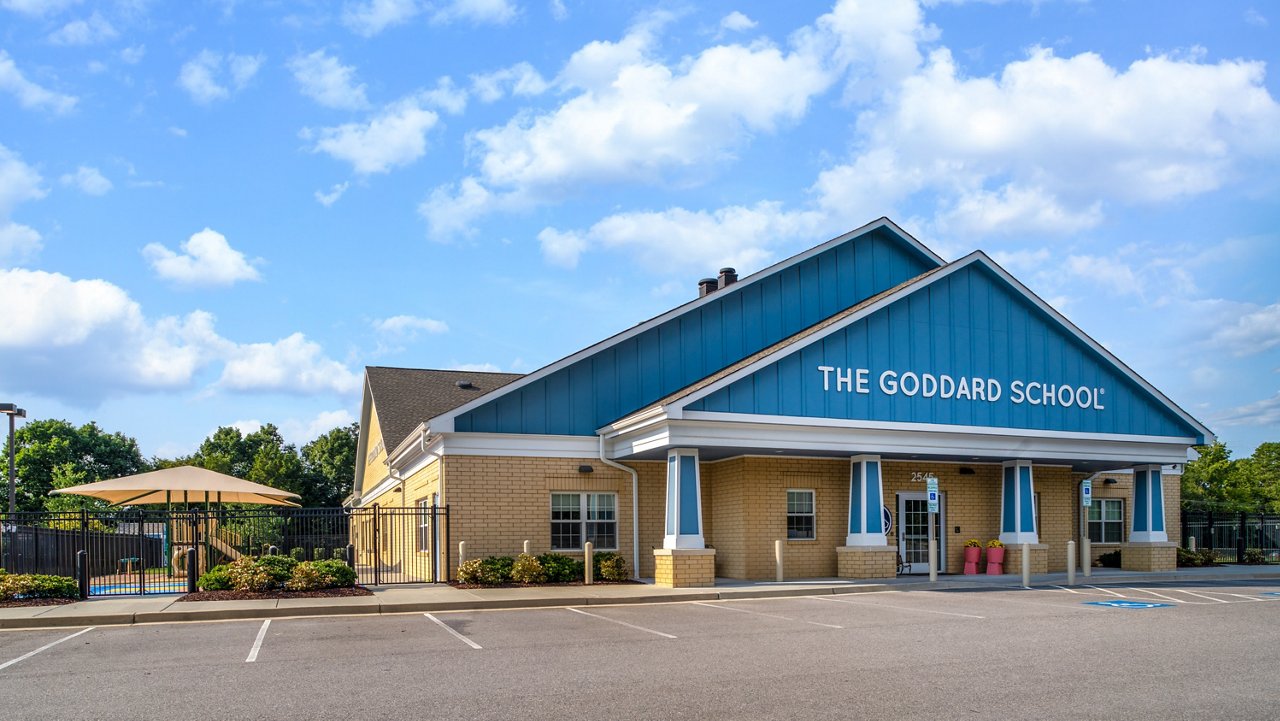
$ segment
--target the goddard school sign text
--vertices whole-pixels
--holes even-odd
[[[875,387],[885,395],[921,396],[925,398],[960,399],[995,403],[1005,397],[1003,384],[994,378],[970,377],[953,377],[949,375],[885,370],[876,377]],[[1099,411],[1106,410],[1102,400],[1107,389],[1103,388],[1018,379],[1010,382],[1007,397],[1011,403],[1020,404],[1072,407]],[[822,373],[824,391],[847,392],[870,394],[872,386],[870,369],[862,368],[838,368],[830,366],[818,366],[817,370]]]

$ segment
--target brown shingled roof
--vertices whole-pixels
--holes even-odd
[[[521,374],[450,370],[417,369],[368,366],[366,370],[370,391],[377,411],[385,446],[388,452],[397,447],[419,424],[520,378]],[[464,388],[457,385],[461,381],[470,382],[471,387]]]

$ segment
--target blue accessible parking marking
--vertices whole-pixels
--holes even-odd
[[[1168,607],[1173,607],[1173,604],[1153,602],[1145,602],[1125,600],[1107,600],[1105,601],[1098,601],[1084,602],[1084,605],[1088,605],[1132,609],[1144,609]]]
[[[1272,591],[1268,592],[1262,592],[1261,595],[1274,596],[1280,596],[1280,592]]]

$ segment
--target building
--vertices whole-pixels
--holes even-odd
[[[939,498],[935,524],[942,572],[960,572],[963,541],[998,538],[1009,545],[1006,567],[1017,570],[1025,543],[1035,572],[1066,569],[1066,542],[1092,533],[1122,551],[1122,563],[1133,571],[1174,567],[1180,468],[1190,446],[1213,441],[1212,432],[979,251],[948,264],[889,220],[884,218],[739,280],[730,268],[700,283],[697,298],[527,375],[370,367],[366,373],[354,504],[397,506],[448,504],[449,532],[423,531],[420,554],[439,554],[439,545],[467,541],[470,555],[515,554],[528,539],[536,552],[580,553],[584,541],[625,554],[641,576],[676,586],[712,584],[715,576],[758,580],[775,574],[775,540],[782,540],[786,577],[890,577],[901,555],[911,573],[924,570],[928,518],[927,479],[936,477]],[[1126,471],[1115,484],[1102,482],[1109,471]]]

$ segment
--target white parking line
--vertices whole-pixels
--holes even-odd
[[[1072,589],[1061,586],[1054,585],[1053,588],[1075,594],[1080,594],[1080,592]]]
[[[600,615],[584,611],[572,607],[565,609],[583,615],[588,616],[613,623],[630,628],[670,639],[676,639],[677,636],[632,624]]]
[[[19,657],[6,662],[0,665],[1,670],[27,659],[63,642],[79,636],[92,630],[97,627],[89,627],[82,630],[49,643],[37,649],[27,653]]]
[[[842,629],[842,626],[802,620],[775,614],[766,613],[722,605],[718,605],[702,602],[692,602],[693,605],[697,605],[731,611],[795,622],[798,621],[805,623],[829,628]]]
[[[1138,593],[1147,594],[1176,603],[1191,603],[1185,600],[1172,597],[1155,591],[1150,589],[1144,589],[1128,587],[1125,589]]]
[[[424,616],[435,623],[472,648],[480,651],[483,647],[452,628],[430,613],[424,613]]]
[[[262,624],[245,662],[248,663],[256,662],[260,650],[270,623],[270,619],[265,619]]]
[[[1268,599],[1259,598],[1252,596],[1242,594],[1226,592],[1217,592],[1225,595],[1229,595],[1241,598],[1249,601],[1264,602]]]
[[[1171,589],[1169,590],[1183,593],[1216,602],[1225,604],[1230,602],[1225,600],[1182,589]]]
[[[1087,588],[1091,588],[1104,593],[1114,596],[1118,598],[1125,598],[1125,596],[1121,594],[1115,592],[1108,589],[1102,588],[1095,586],[1090,585],[1086,585]]]
[[[987,617],[975,615],[953,612],[914,608],[910,607],[902,606],[873,603],[860,603],[855,601],[824,596],[807,597],[818,600],[842,603],[853,605],[921,612],[934,614],[977,619],[984,619]]]

